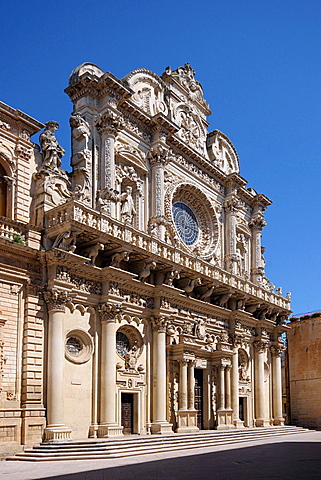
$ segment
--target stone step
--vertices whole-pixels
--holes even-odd
[[[77,441],[54,444],[41,444],[6,459],[8,460],[39,461],[104,459],[109,458],[117,458],[129,456],[189,449],[201,448],[205,447],[247,442],[249,441],[278,436],[289,435],[307,432],[310,430],[296,427],[287,426],[285,427],[275,427],[248,429],[225,432],[211,431],[212,432],[193,434],[179,434],[163,437],[150,436],[127,440],[126,437],[121,439],[98,441]]]
[[[66,451],[77,450],[89,450],[108,448],[109,451],[114,448],[119,449],[121,445],[127,448],[148,445],[154,445],[163,446],[168,443],[173,444],[190,443],[203,441],[206,442],[213,439],[217,440],[233,438],[239,438],[250,435],[250,434],[263,436],[267,435],[289,433],[292,431],[296,434],[296,430],[284,429],[273,429],[272,433],[270,429],[260,429],[258,433],[256,428],[252,430],[242,430],[230,432],[219,432],[203,434],[193,434],[176,436],[158,437],[137,437],[129,440],[125,437],[116,441],[109,441],[99,442],[95,441],[77,442],[72,442],[56,444],[47,444],[45,443],[35,446],[32,451],[44,451],[49,452],[53,450],[62,450]]]

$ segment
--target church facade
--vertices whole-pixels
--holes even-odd
[[[0,406],[0,439],[9,447],[46,441],[118,436],[126,434],[169,434],[177,432],[196,432],[202,429],[230,429],[283,424],[281,372],[282,335],[290,309],[290,293],[285,296],[265,276],[264,249],[261,245],[262,228],[266,225],[263,213],[272,201],[247,186],[240,174],[238,154],[230,139],[218,129],[208,133],[207,116],[211,113],[193,69],[187,64],[174,70],[167,68],[161,77],[146,69],[136,69],[121,80],[90,63],[84,63],[72,72],[66,92],[74,105],[70,122],[72,143],[71,172],[67,173],[61,167],[64,150],[56,139],[57,122],[50,121],[43,125],[22,112],[0,103],[0,251],[0,337],[1,347]],[[42,130],[38,146],[29,137]]]

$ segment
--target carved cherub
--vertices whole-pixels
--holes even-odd
[[[75,235],[72,231],[69,231],[62,233],[57,236],[52,246],[52,248],[59,248],[67,251],[74,252],[76,248],[76,239]]]

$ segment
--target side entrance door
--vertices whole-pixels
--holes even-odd
[[[121,396],[121,424],[123,427],[123,434],[125,435],[129,435],[133,433],[133,394],[127,393],[122,393]]]
[[[197,426],[199,429],[203,429],[203,370],[201,369],[194,369],[195,384],[194,397],[194,407],[197,411]]]

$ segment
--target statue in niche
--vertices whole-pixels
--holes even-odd
[[[132,187],[127,185],[125,193],[120,194],[119,199],[121,203],[121,218],[123,222],[127,223],[132,224],[133,220],[133,216],[137,215],[136,214],[136,210],[134,206],[134,201],[132,195]]]
[[[136,341],[129,352],[125,354],[125,358],[124,356],[125,362],[125,369],[131,371],[135,371],[136,367],[138,352],[139,352],[138,349],[137,341]]]
[[[45,124],[46,128],[40,136],[39,139],[43,155],[43,160],[42,167],[47,168],[53,170],[58,170],[62,163],[61,160],[62,157],[65,153],[65,151],[59,144],[54,133],[59,127],[58,122],[54,121],[50,121]]]

